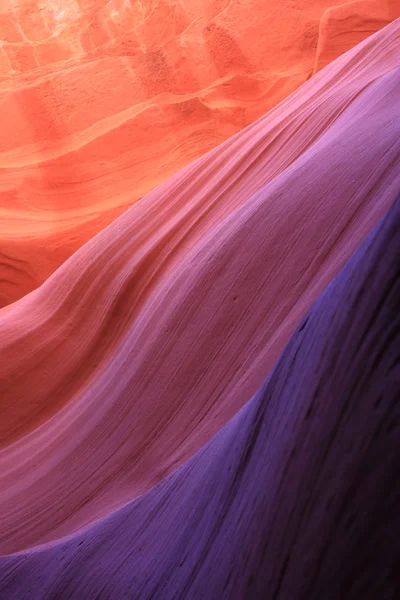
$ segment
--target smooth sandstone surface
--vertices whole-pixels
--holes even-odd
[[[303,315],[393,203],[400,187],[400,121],[396,116],[400,102],[400,20],[395,21],[326,67],[276,108],[153,190],[73,255],[40,288],[0,311],[1,377],[0,402],[0,553],[7,554],[68,535],[141,495],[198,451],[257,391]]]
[[[398,600],[400,589],[398,573],[399,492],[400,356],[400,197],[390,212],[327,289],[297,329],[264,386],[211,441],[177,471],[140,498],[74,536],[18,554],[0,557],[0,588],[7,600],[26,598],[92,600],[109,598],[223,600],[266,599],[271,600],[379,600]],[[342,201],[341,190],[337,189],[337,201]]]
[[[11,303],[39,286],[75,251],[159,183],[265,113],[325,65],[400,15],[400,0],[358,0],[338,4],[333,0],[150,0],[45,0],[3,0],[0,4],[0,117],[2,134],[0,141],[0,307]]]

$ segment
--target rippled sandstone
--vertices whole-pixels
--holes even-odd
[[[159,183],[265,113],[327,63],[400,15],[400,0],[363,0],[335,5],[333,0],[250,0],[245,2],[156,0],[145,2],[125,0],[80,0],[41,2],[25,0],[0,4],[0,93],[2,136],[0,142],[0,306],[7,305],[39,286],[71,254]]]

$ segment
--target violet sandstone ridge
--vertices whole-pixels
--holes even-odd
[[[0,91],[2,134],[0,145],[0,600],[137,600],[398,600],[400,590],[400,0],[357,0],[335,5],[334,1],[122,0],[21,0],[0,3]]]

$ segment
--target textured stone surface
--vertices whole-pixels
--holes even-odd
[[[37,287],[79,247],[167,177],[258,118],[303,83],[313,73],[376,30],[400,15],[400,0],[363,0],[336,5],[335,0],[146,0],[56,0],[39,2],[35,0],[4,1],[0,5],[0,94],[1,116],[0,163],[0,306],[7,305]]]
[[[0,600],[151,600],[398,600],[400,596],[399,438],[400,386],[400,37],[399,0],[356,0],[334,5],[332,0],[171,1],[73,0],[0,2],[0,456]]]
[[[400,22],[394,22],[318,73],[277,108],[158,187],[77,252],[38,289],[0,312],[1,376],[0,403],[0,552],[9,553],[66,535],[101,517],[148,490],[205,444],[259,388],[302,316],[394,201],[400,186],[400,121],[395,116],[400,104]]]
[[[400,347],[400,198],[387,216],[316,303],[296,331],[264,386],[203,449],[151,491],[76,535],[14,556],[0,557],[0,589],[7,600],[80,598],[206,599],[336,600],[343,597],[347,600],[397,600],[400,590],[397,568],[399,556],[399,499]]]

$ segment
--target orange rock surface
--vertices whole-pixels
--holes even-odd
[[[0,94],[1,114],[0,163],[0,306],[8,305],[37,287],[78,248],[168,176],[261,116],[327,63],[400,14],[400,0],[361,0],[338,5],[332,0],[213,0],[149,0],[145,2],[126,0],[42,0],[3,0],[0,4]]]

